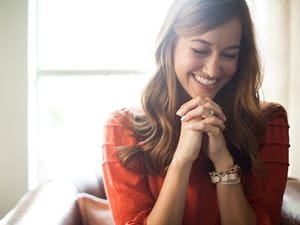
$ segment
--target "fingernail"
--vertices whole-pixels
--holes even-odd
[[[226,121],[227,121],[227,119],[224,115],[223,120]]]
[[[182,116],[181,119],[181,121],[185,121],[186,116]]]
[[[176,113],[176,115],[181,116],[182,116],[182,110],[180,108]]]

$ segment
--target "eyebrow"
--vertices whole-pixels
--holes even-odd
[[[206,45],[212,46],[213,44],[205,40],[201,39],[194,39],[190,41],[195,42],[199,42]],[[240,45],[234,45],[224,48],[227,50],[236,49],[240,49]]]

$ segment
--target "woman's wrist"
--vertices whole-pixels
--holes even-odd
[[[185,159],[178,157],[174,156],[171,162],[169,167],[171,167],[171,166],[178,169],[183,170],[187,169],[190,170],[193,164],[193,161],[191,160]]]
[[[214,167],[217,172],[221,172],[229,169],[233,167],[234,165],[234,161],[232,157],[230,156],[226,157],[226,158],[215,163],[213,163],[214,165]]]

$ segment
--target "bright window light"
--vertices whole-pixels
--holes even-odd
[[[126,1],[122,0],[58,0],[38,0],[38,45],[39,69],[43,70],[54,69],[89,69],[115,69],[113,70],[126,69],[142,70],[149,69],[153,60],[153,50],[156,37],[164,16],[170,4],[171,0],[153,0],[149,1],[145,0],[130,0]]]
[[[39,117],[38,158],[37,166],[38,170],[37,177],[39,182],[49,179],[78,176],[101,169],[101,158],[102,132],[104,124],[108,117],[109,113],[122,108],[139,104],[139,98],[147,76],[137,75],[83,76],[46,76],[39,78],[38,85],[38,113]]]
[[[31,172],[30,176],[31,183],[30,188],[34,187],[45,180],[59,178],[69,178],[101,169],[101,150],[103,125],[110,112],[121,108],[139,104],[141,92],[153,68],[154,62],[154,47],[157,34],[172,0],[130,0],[126,1],[122,0],[37,0],[36,27],[37,62],[36,75],[37,123],[36,154],[32,154],[30,162],[35,164],[36,171]]]

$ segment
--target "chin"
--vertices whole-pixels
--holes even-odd
[[[195,94],[197,93],[191,93],[193,94],[189,94],[192,98],[199,97],[203,98],[210,97],[208,98],[213,99],[216,95],[217,94],[209,93],[199,93]]]

